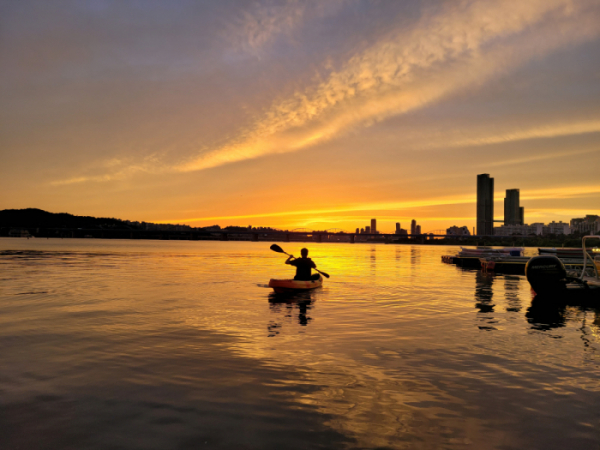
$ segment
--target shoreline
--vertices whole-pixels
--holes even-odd
[[[81,235],[65,229],[64,233],[51,235],[44,233],[16,236],[0,236],[0,238],[13,239],[75,239],[98,240],[149,241],[205,241],[262,242],[315,243],[365,244],[404,245],[467,246],[518,247],[549,247],[558,248],[562,247],[581,248],[581,240],[583,236],[567,236],[551,237],[537,236],[525,237],[521,236],[507,237],[472,237],[427,239],[426,237],[413,239],[387,240],[356,240],[352,243],[348,240],[338,239],[345,236],[330,235],[330,239],[317,240],[312,237],[305,239],[290,239],[280,235],[271,235],[267,233],[257,238],[251,238],[229,235],[225,239],[221,236],[199,235],[164,233],[159,234],[155,233],[135,236],[128,230],[105,230],[101,232],[102,236],[86,235]]]

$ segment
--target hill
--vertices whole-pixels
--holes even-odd
[[[0,211],[0,228],[83,228],[92,229],[123,228],[128,229],[133,227],[124,221],[113,218],[98,218],[87,216],[78,216],[66,213],[52,213],[34,208],[28,208],[26,209],[9,209]]]

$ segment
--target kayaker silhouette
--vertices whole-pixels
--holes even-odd
[[[310,275],[313,268],[316,269],[316,265],[308,256],[308,248],[301,248],[301,258],[296,258],[291,254],[285,263],[296,267],[296,274],[294,280],[310,281],[319,279],[319,274]]]

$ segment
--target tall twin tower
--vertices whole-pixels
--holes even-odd
[[[494,220],[494,179],[490,178],[489,174],[479,174],[477,177],[477,215],[476,224],[477,226],[476,235],[493,235],[493,226],[494,222],[502,222],[506,225],[524,225],[524,208],[520,206],[520,193],[519,189],[510,189],[506,190],[506,196],[504,200],[504,220]]]

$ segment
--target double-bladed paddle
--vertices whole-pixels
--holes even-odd
[[[270,247],[270,249],[276,252],[285,254],[289,256],[293,256],[284,251],[281,247],[276,244],[272,244]],[[317,269],[313,269],[316,271],[327,278],[330,278],[330,275]]]

